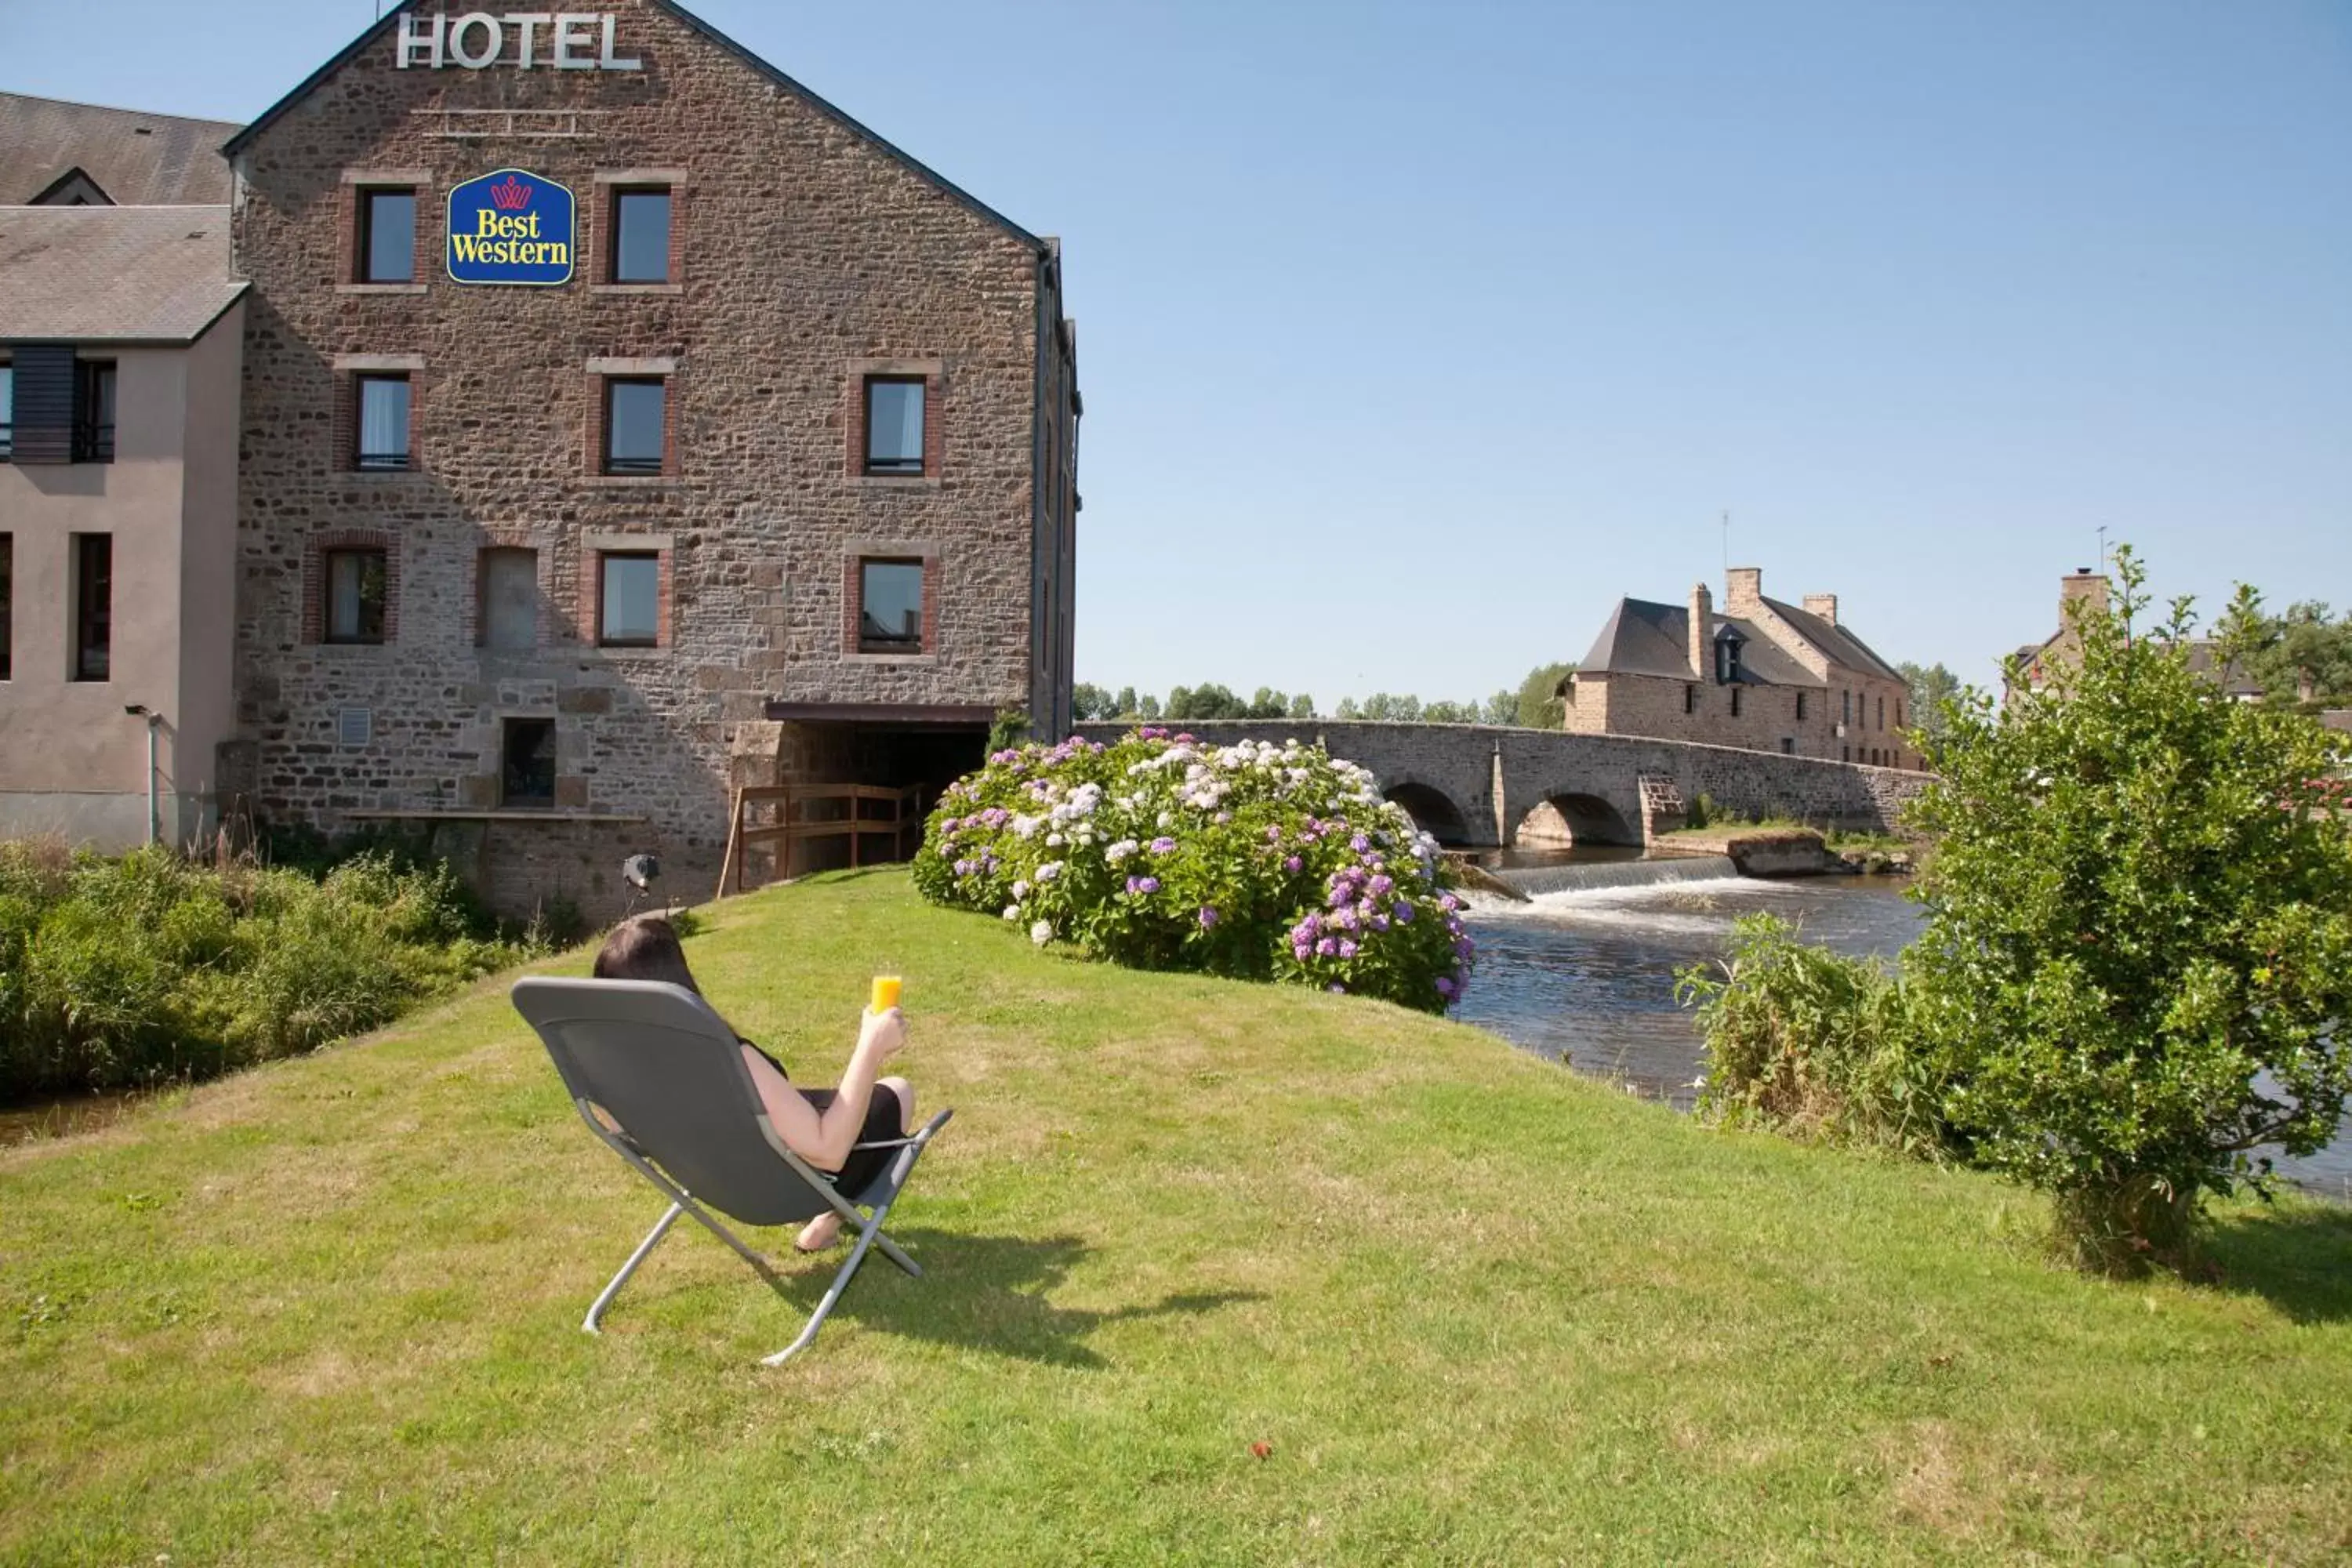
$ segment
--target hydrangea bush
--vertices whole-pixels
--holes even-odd
[[[1382,798],[1370,773],[1310,745],[1246,742],[1223,748],[1146,727],[1108,746],[1078,739],[995,752],[985,768],[950,787],[931,816],[912,870],[917,887],[931,901],[988,913],[1021,925],[1039,945],[1059,942],[1126,965],[1307,984],[1439,1013],[1460,997],[1474,955],[1457,897],[1445,888],[1436,847],[1402,807]]]

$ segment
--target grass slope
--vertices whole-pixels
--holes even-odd
[[[898,1217],[929,1279],[869,1266],[813,1351],[780,1371],[754,1364],[794,1332],[793,1316],[711,1237],[682,1227],[624,1292],[600,1340],[577,1331],[584,1305],[663,1205],[583,1129],[497,982],[364,1042],[190,1092],[94,1136],[0,1153],[0,1559],[17,1562],[813,1561],[873,1552],[948,1563],[2074,1559],[2339,1561],[2352,1546],[2352,1215],[2307,1205],[2232,1212],[2219,1245],[2227,1285],[2113,1287],[2055,1271],[2027,1239],[2038,1212],[1991,1181],[1708,1131],[1452,1025],[1337,996],[1123,972],[1036,952],[1012,928],[920,906],[897,873],[776,889],[719,908],[692,957],[720,1008],[814,1082],[838,1067],[871,972],[903,972],[916,1032],[901,1064],[929,1103],[960,1110]],[[793,1295],[812,1305],[835,1264],[793,1259]]]

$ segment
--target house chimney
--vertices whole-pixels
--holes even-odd
[[[2105,615],[2108,608],[2109,581],[2104,574],[2094,573],[2088,568],[2078,568],[2074,573],[2062,579],[2060,611],[2062,627],[2064,624],[2069,605],[2079,600],[2087,601],[2086,613]]]
[[[1727,595],[1725,608],[1727,616],[1751,616],[1761,609],[1760,569],[1752,567],[1727,568]]]
[[[1838,599],[1834,594],[1825,595],[1806,595],[1801,605],[1806,612],[1833,626],[1838,625]]]
[[[1713,604],[1710,591],[1703,582],[1695,584],[1690,595],[1687,638],[1689,661],[1694,679],[1703,680],[1707,678],[1712,633]]]

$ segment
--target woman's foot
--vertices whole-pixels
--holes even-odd
[[[836,1213],[828,1212],[809,1222],[795,1238],[794,1246],[797,1251],[811,1253],[824,1250],[837,1241],[842,1226],[841,1216]]]

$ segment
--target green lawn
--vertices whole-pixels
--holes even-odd
[[[1450,1024],[1339,996],[1115,971],[1035,951],[1013,927],[921,906],[896,872],[778,888],[721,907],[690,952],[717,1004],[813,1081],[843,1059],[870,973],[903,972],[915,1033],[898,1066],[958,1118],[926,1160],[894,1227],[930,1272],[914,1281],[875,1261],[811,1352],[777,1371],[757,1366],[798,1321],[713,1239],[682,1227],[621,1295],[601,1340],[578,1331],[580,1313],[663,1203],[588,1135],[496,982],[367,1040],[168,1099],[98,1134],[0,1152],[0,1561],[32,1563],[724,1562],[1139,1563],[2048,1560],[2343,1562],[2352,1545],[2352,1214],[2305,1204],[2231,1212],[2218,1243],[2222,1286],[2095,1283],[2042,1260],[2034,1204],[1990,1180],[1713,1132]],[[788,1276],[805,1308],[835,1264],[793,1258]]]

